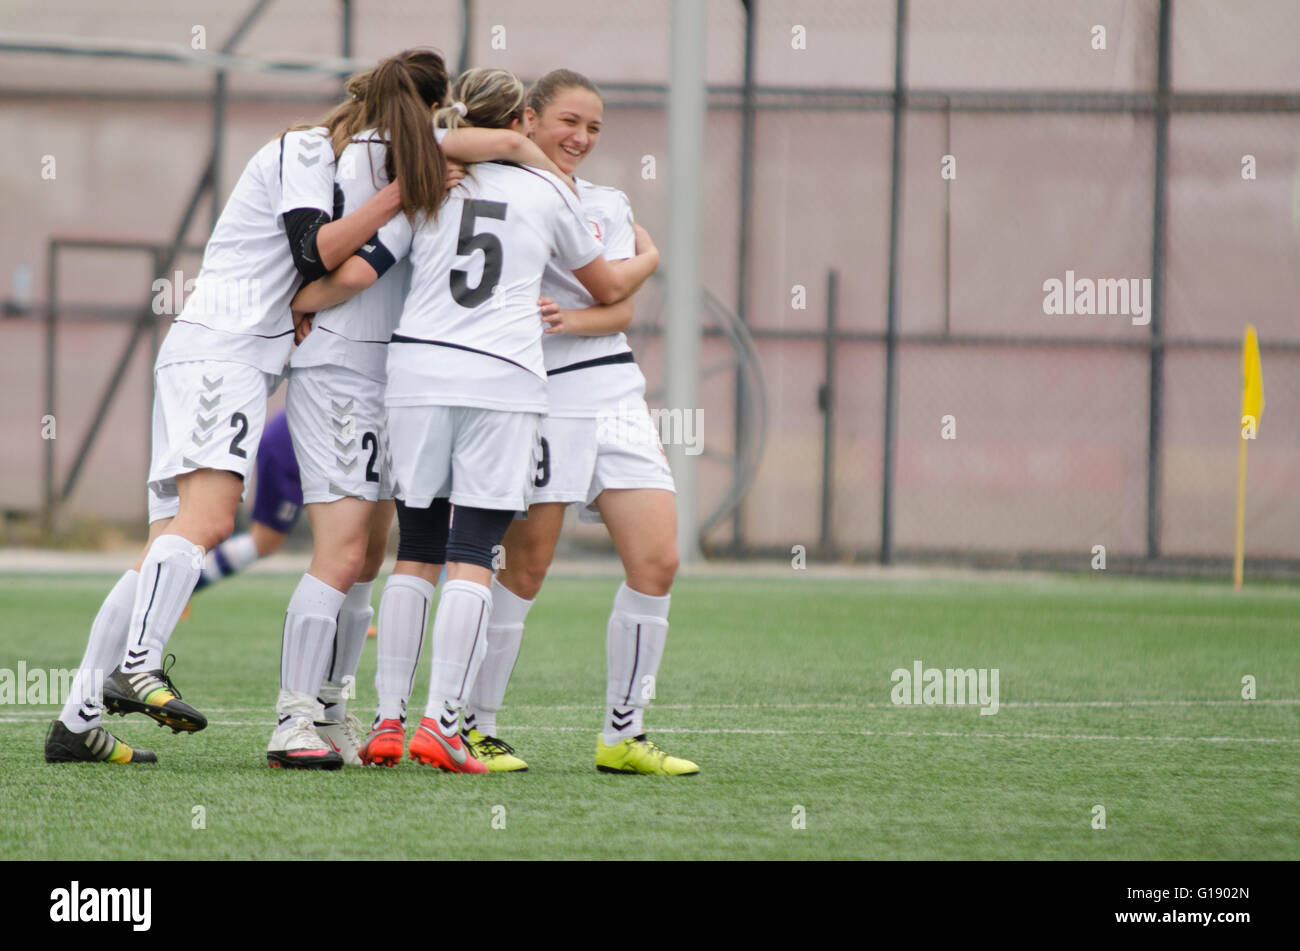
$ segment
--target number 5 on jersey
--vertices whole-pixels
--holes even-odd
[[[484,256],[482,275],[478,285],[469,287],[467,271],[453,268],[450,272],[450,289],[454,300],[463,307],[470,308],[476,307],[490,298],[501,277],[503,264],[503,247],[499,238],[490,232],[475,233],[476,219],[480,217],[505,221],[507,212],[507,203],[480,199],[464,200],[460,222],[457,249],[457,255],[467,256],[476,251],[482,251]]]

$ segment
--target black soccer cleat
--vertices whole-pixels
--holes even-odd
[[[160,669],[128,673],[119,668],[106,678],[103,687],[103,704],[106,712],[121,716],[131,713],[143,713],[158,722],[160,726],[170,727],[175,733],[200,731],[207,726],[206,717],[190,705],[182,702],[181,695],[168,674],[175,661],[174,655],[168,655],[171,665]]]
[[[45,761],[51,763],[75,762],[156,763],[158,758],[153,751],[131,748],[100,726],[83,733],[74,733],[56,718],[48,730],[44,748]]]

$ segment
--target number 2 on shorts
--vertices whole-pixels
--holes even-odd
[[[237,412],[231,415],[231,427],[239,430],[232,438],[229,449],[229,453],[240,458],[247,458],[247,452],[239,445],[247,435],[249,424],[246,415],[241,412]]]

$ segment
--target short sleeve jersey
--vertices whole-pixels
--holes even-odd
[[[280,373],[292,347],[293,331],[290,302],[301,283],[290,249],[282,215],[296,208],[313,208],[334,215],[334,156],[327,130],[319,127],[288,132],[263,146],[247,163],[209,238],[199,274],[159,354],[157,366],[190,360],[221,359],[250,364],[270,373]]]
[[[600,336],[582,336],[571,334],[544,334],[543,345],[548,378],[549,416],[593,417],[626,401],[643,398],[645,379],[631,357],[631,351],[624,333],[619,332]],[[600,186],[579,178],[577,182],[583,215],[592,234],[604,244],[606,258],[612,261],[630,258],[636,254],[632,211],[626,195],[616,188]],[[562,269],[553,260],[543,275],[542,295],[552,298],[563,309],[583,309],[596,306],[597,302],[569,270]]]
[[[344,303],[315,314],[310,335],[293,352],[290,362],[293,367],[330,365],[346,367],[383,383],[386,375],[386,347],[400,316],[410,280],[409,260],[397,261],[390,248],[408,248],[411,238],[410,223],[400,211],[356,252],[372,266],[378,276],[375,283]],[[339,156],[333,182],[342,205],[341,214],[352,214],[389,183],[386,168],[387,142],[372,129],[355,136]]]
[[[389,353],[387,403],[391,405],[458,405],[512,411],[545,412],[547,406],[541,323],[538,302],[544,269],[553,260],[568,270],[584,267],[602,253],[601,245],[590,232],[576,197],[560,180],[545,172],[508,163],[479,163],[449,197],[434,220],[417,221],[409,249],[412,271],[410,290]]]

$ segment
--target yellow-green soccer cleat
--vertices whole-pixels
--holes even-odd
[[[642,734],[611,746],[605,744],[602,736],[598,736],[596,755],[597,770],[601,772],[627,774],[673,775],[677,776],[699,774],[699,767],[694,762],[667,754]]]
[[[472,754],[487,766],[489,771],[524,771],[528,769],[527,763],[518,756],[510,745],[495,737],[487,736],[475,728],[462,735]]]

